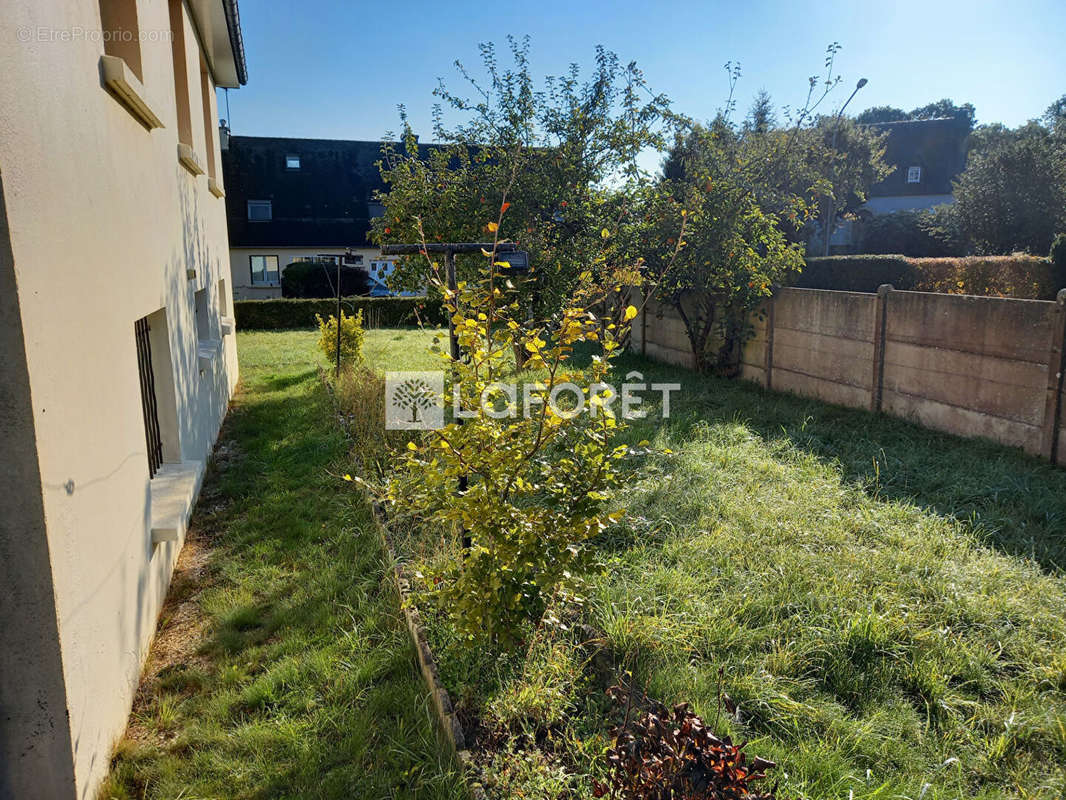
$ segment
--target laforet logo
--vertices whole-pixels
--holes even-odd
[[[387,372],[386,377],[386,428],[397,430],[429,430],[443,427],[444,421],[443,393],[444,389],[444,373],[439,371],[428,371],[424,372]]]

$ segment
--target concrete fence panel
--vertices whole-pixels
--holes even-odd
[[[875,356],[875,333],[877,314],[877,295],[797,289],[782,289],[774,298],[774,325],[771,387],[848,406],[869,407],[875,390],[872,367]]]
[[[1049,302],[891,291],[887,298],[883,384],[883,411],[910,418],[932,428],[958,434],[983,436],[1036,453],[1041,450],[1048,374],[1049,350],[1056,306]]]
[[[750,334],[741,354],[741,377],[773,389],[903,417],[930,428],[964,436],[977,436],[1020,448],[1058,463],[1066,463],[1066,430],[1061,419],[1066,412],[1066,389],[1063,384],[1066,348],[1066,289],[1053,302],[895,291],[886,284],[875,294],[789,288],[781,289],[749,318]],[[683,323],[673,307],[650,301],[636,322],[631,347],[654,359],[691,368],[695,361]]]

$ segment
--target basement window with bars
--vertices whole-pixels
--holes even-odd
[[[159,410],[152,359],[149,318],[144,317],[135,321],[135,334],[139,381],[150,477],[155,477],[163,461],[163,448],[162,435],[159,420]]]

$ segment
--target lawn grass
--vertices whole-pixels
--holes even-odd
[[[651,380],[681,382],[670,420],[635,423],[626,436],[675,451],[651,458],[632,474],[623,499],[628,520],[597,543],[602,568],[588,575],[590,601],[583,618],[603,633],[618,663],[654,696],[668,703],[688,701],[723,733],[751,742],[750,751],[777,760],[782,797],[856,798],[1066,797],[1066,471],[995,444],[934,433],[901,420],[764,391],[747,383],[706,378],[627,355],[617,366],[618,377],[638,368]],[[497,797],[585,797],[608,739],[603,688],[571,634],[541,631],[530,637],[526,651],[508,655],[459,643],[441,614],[425,614],[444,678],[466,719],[478,721],[491,752],[483,770]],[[379,368],[408,369],[428,334],[401,334],[410,343],[373,356]],[[719,711],[719,683],[739,711]]]
[[[348,446],[316,369],[315,332],[238,333],[242,377],[204,486],[135,705],[128,733],[119,746],[102,798],[464,798],[454,764],[437,739],[432,716],[368,509],[341,488]],[[368,334],[368,350],[387,356],[396,343],[386,330]]]

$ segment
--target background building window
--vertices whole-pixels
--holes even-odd
[[[248,220],[253,221],[270,221],[272,218],[272,202],[268,200],[267,201],[257,200],[249,200],[247,203],[247,210]]]
[[[287,170],[299,170],[301,165],[300,162],[300,156],[291,154],[285,156],[285,165]]]
[[[251,280],[253,285],[261,285],[276,286],[279,282],[278,256],[274,255],[250,255]]]
[[[910,184],[920,183],[921,179],[921,166],[912,166],[908,168],[907,181]]]

